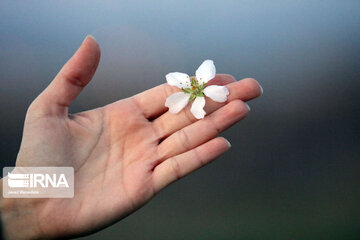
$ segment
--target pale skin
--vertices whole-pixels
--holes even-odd
[[[140,208],[164,187],[207,164],[228,150],[230,146],[227,140],[217,135],[245,117],[249,111],[248,105],[244,102],[260,96],[262,90],[257,81],[249,78],[238,81],[228,74],[219,74],[207,84],[226,85],[230,93],[226,103],[216,103],[207,98],[205,110],[207,114],[204,119],[196,120],[189,111],[189,106],[177,114],[170,114],[164,105],[166,98],[180,89],[164,84],[153,88],[129,98],[120,100],[103,107],[75,114],[68,114],[68,107],[91,79],[95,72],[100,59],[100,47],[93,37],[87,37],[74,55],[64,66],[50,84],[31,104],[26,115],[22,142],[16,162],[16,166],[73,166],[75,170],[75,191],[74,198],[20,199],[0,199],[0,206],[3,231],[6,239],[38,239],[67,237],[85,235],[103,228],[125,217]]]

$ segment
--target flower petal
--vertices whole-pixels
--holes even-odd
[[[205,105],[205,97],[196,97],[193,103],[191,108],[191,112],[194,116],[195,118],[200,119],[204,118],[204,117],[206,113],[203,109],[203,108]]]
[[[175,114],[181,111],[187,104],[189,100],[190,96],[190,94],[187,94],[183,92],[178,92],[171,95],[166,99],[165,106],[168,107],[170,112],[174,114]]]
[[[229,91],[228,91],[227,87],[223,86],[213,85],[206,87],[203,91],[204,94],[208,97],[217,102],[225,102],[227,99],[227,95],[229,95]]]
[[[167,83],[172,86],[175,86],[179,88],[186,88],[190,87],[191,84],[189,76],[187,74],[178,72],[173,72],[166,75],[166,77]]]
[[[206,83],[215,77],[216,73],[216,69],[214,64],[212,60],[205,60],[199,67],[196,71],[196,77],[198,81],[202,84]]]

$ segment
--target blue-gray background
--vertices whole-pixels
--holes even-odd
[[[359,127],[360,51],[360,1],[353,0],[325,1],[251,1],[19,1],[1,0],[0,5],[0,102],[1,109],[0,128],[0,156],[2,165],[13,165],[19,146],[26,107],[47,85],[88,34],[93,34],[101,45],[102,59],[94,79],[72,106],[72,112],[93,108],[124,98],[164,82],[164,75],[171,71],[180,71],[192,74],[204,59],[214,59],[218,72],[232,73],[237,78],[254,77],[263,85],[265,95],[249,104],[253,108],[248,118],[223,134],[232,142],[233,148],[215,162],[166,189],[143,208],[119,223],[85,239],[157,239],[358,239],[360,235],[360,164]]]

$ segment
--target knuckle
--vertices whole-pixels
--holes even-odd
[[[214,132],[214,134],[215,136],[221,133],[222,132],[222,128],[221,130],[219,123],[218,125],[216,121],[215,122],[213,118],[208,118],[208,121],[206,121],[208,125],[207,129],[209,130],[213,130]]]
[[[177,91],[175,87],[168,85],[170,84],[165,83],[164,85],[164,89],[163,87],[165,97],[167,97],[171,95]]]
[[[152,128],[157,139],[161,140],[162,139],[165,137],[167,131],[167,127],[166,129],[164,121],[156,121],[156,122],[151,124]]]
[[[84,80],[84,76],[81,73],[74,72],[67,74],[63,74],[63,78],[68,82],[73,85],[81,88],[85,87],[87,84],[86,80]]]
[[[179,145],[183,147],[185,151],[189,150],[191,146],[190,138],[189,137],[187,133],[184,129],[181,130],[177,132],[177,137]]]
[[[172,170],[174,175],[176,179],[177,180],[181,178],[181,176],[182,178],[180,165],[177,159],[175,158],[177,157],[174,157],[170,159],[171,165]]]
[[[193,115],[191,112],[189,107],[186,107],[183,112],[183,115],[188,122],[191,123],[195,122],[197,120]]]
[[[206,162],[203,156],[204,156],[204,154],[207,155],[208,155],[211,153],[207,151],[209,150],[204,149],[206,150],[202,150],[204,151],[203,154],[201,154],[199,152],[197,148],[195,148],[194,151],[194,156],[196,157],[193,157],[197,160],[199,167],[202,167],[206,165]]]

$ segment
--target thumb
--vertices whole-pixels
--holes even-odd
[[[92,36],[88,35],[83,42],[80,47],[72,57],[62,68],[47,88],[34,100],[29,109],[31,109],[38,113],[46,115],[63,115],[67,116],[69,106],[79,94],[84,87],[90,82],[97,68],[100,58],[100,46]]]

